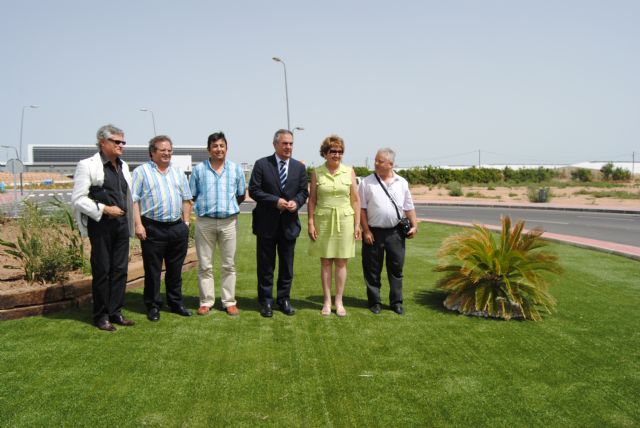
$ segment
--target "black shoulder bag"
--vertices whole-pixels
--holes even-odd
[[[407,237],[411,228],[411,223],[407,217],[402,217],[399,210],[397,205],[393,199],[390,195],[385,186],[380,179],[377,174],[374,174],[377,180],[386,194],[389,198],[393,205],[396,211],[399,221],[396,227],[399,231],[403,237]]]

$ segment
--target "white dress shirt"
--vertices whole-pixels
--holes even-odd
[[[367,210],[367,218],[369,227],[386,228],[392,228],[396,226],[399,221],[397,212],[393,204],[379,183],[374,173],[364,178],[359,185],[359,193],[361,208]],[[415,209],[409,189],[408,182],[403,178],[394,173],[391,183],[387,184],[381,179],[382,185],[386,185],[387,190],[395,202],[401,217],[404,217],[404,211],[409,211]]]

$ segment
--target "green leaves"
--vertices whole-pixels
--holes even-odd
[[[547,244],[541,238],[543,231],[537,228],[523,234],[524,221],[520,221],[512,226],[510,217],[506,216],[501,219],[502,227],[498,239],[485,226],[477,225],[459,234],[449,237],[442,245],[438,255],[441,263],[434,270],[447,273],[436,283],[438,287],[450,293],[445,302],[445,307],[467,314],[508,319],[521,318],[536,320],[542,320],[540,310],[550,313],[555,306],[555,301],[548,291],[549,284],[542,272],[558,274],[562,271],[555,254],[541,250]]]
[[[66,278],[69,272],[84,266],[84,244],[68,206],[56,198],[51,204],[58,209],[58,213],[62,213],[62,225],[55,221],[55,216],[48,216],[36,203],[26,202],[19,221],[20,231],[15,243],[0,239],[0,247],[4,247],[4,253],[13,257],[18,263],[17,269],[23,269],[25,279],[30,282],[44,282],[51,281],[56,282]]]

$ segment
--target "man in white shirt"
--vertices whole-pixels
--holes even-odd
[[[128,166],[121,158],[126,144],[123,131],[110,124],[100,128],[97,133],[97,143],[98,153],[89,158],[79,161],[74,176],[74,186],[72,196],[72,204],[77,223],[82,236],[88,236],[91,244],[92,291],[93,303],[93,322],[100,330],[112,332],[116,330],[115,324],[126,326],[134,326],[134,321],[125,318],[122,313],[125,301],[125,293],[128,269],[129,239],[134,233],[132,205],[131,176]]]
[[[417,232],[417,222],[415,209],[409,189],[407,181],[393,172],[395,152],[388,148],[379,149],[375,158],[375,173],[366,177],[359,185],[359,194],[361,203],[362,249],[362,257],[363,271],[367,289],[368,304],[372,313],[379,314],[382,308],[380,294],[382,268],[386,252],[386,264],[388,280],[390,285],[389,298],[391,309],[399,315],[404,314],[402,287],[405,246],[405,236],[398,226],[400,222],[401,212],[409,219],[411,226],[406,238],[412,239]]]

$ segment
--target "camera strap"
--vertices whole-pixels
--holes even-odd
[[[399,220],[403,219],[402,218],[399,211],[398,207],[396,203],[389,193],[387,189],[385,184],[383,184],[379,177],[375,172],[374,174],[377,180],[386,194],[389,198],[393,205],[396,211]]]

